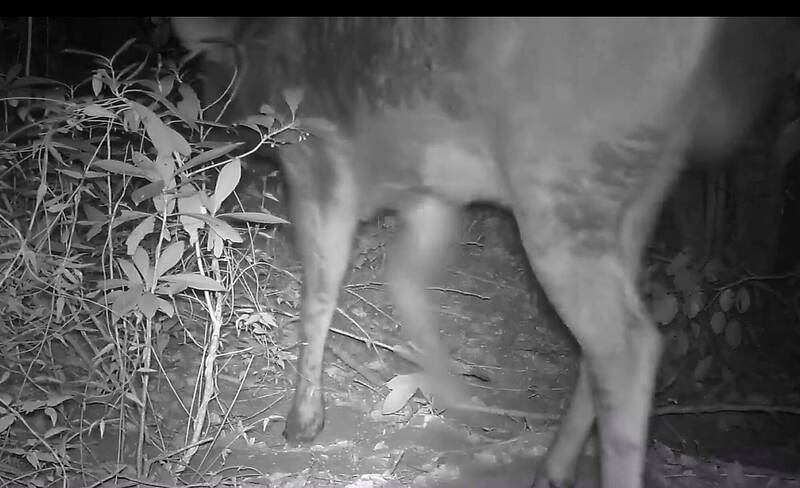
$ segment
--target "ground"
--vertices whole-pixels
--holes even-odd
[[[281,436],[294,382],[293,358],[297,351],[297,303],[301,271],[285,231],[256,243],[270,265],[260,281],[247,284],[259,290],[260,305],[274,315],[277,326],[265,334],[254,333],[252,328],[234,326],[234,318],[225,328],[223,357],[218,381],[219,393],[208,436],[215,438],[211,452],[200,451],[183,481],[213,483],[238,475],[252,486],[291,487],[530,487],[536,464],[544,454],[572,392],[577,370],[577,347],[538,288],[525,259],[512,218],[497,209],[474,208],[467,212],[451,261],[438,286],[429,290],[430,303],[439,311],[440,329],[452,355],[464,368],[473,395],[497,414],[435,409],[419,394],[397,413],[385,416],[381,411],[388,388],[382,383],[398,375],[412,373],[415,367],[387,349],[403,344],[384,283],[384,264],[396,223],[390,215],[362,226],[354,252],[354,265],[340,299],[341,312],[335,319],[326,357],[327,417],[325,429],[311,446],[287,446]],[[779,449],[762,444],[749,445],[753,437],[723,432],[714,416],[685,415],[656,418],[647,466],[649,487],[727,487],[800,486],[797,433]],[[160,421],[160,432],[170,445],[181,446],[184,413],[171,388],[188,405],[201,358],[177,339],[163,355],[171,387],[162,378],[154,381],[152,400]],[[578,487],[596,487],[596,465],[589,445]],[[99,460],[112,460],[115,435],[94,446]],[[155,462],[151,474],[166,486],[176,482]],[[792,419],[776,417],[766,423],[782,429],[799,425]],[[187,321],[182,340],[203,330]],[[237,302],[238,312],[254,305]]]

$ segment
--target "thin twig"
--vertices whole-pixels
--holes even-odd
[[[193,421],[191,443],[196,444],[203,432],[206,414],[208,406],[216,392],[214,376],[216,357],[219,352],[221,331],[222,324],[220,320],[221,312],[221,299],[205,289],[203,293],[205,305],[211,325],[211,332],[205,346],[202,370],[202,377],[198,379],[202,387],[202,395]],[[197,451],[197,446],[185,452],[183,457],[181,471],[190,465],[191,459]],[[205,275],[199,241],[194,245],[196,258],[200,273]]]
[[[453,288],[438,287],[432,286],[430,287],[426,287],[426,290],[431,290],[443,292],[448,293],[454,293],[466,296],[477,298],[483,300],[490,300],[491,298],[487,296],[482,295],[475,293]]]
[[[347,331],[333,327],[330,327],[330,332],[338,334],[348,338],[362,342],[368,345],[379,347],[389,351],[395,353],[397,352],[395,347],[379,341],[375,341],[370,339],[359,336]]]
[[[747,276],[726,284],[718,288],[718,289],[722,290],[740,285],[749,281],[756,281],[779,280],[794,277],[800,277],[796,271],[773,275],[757,275]]]
[[[472,404],[457,404],[450,407],[457,410],[472,411],[514,417],[523,417],[527,419],[546,421],[555,421],[560,419],[561,414],[555,414],[509,409]]]
[[[384,471],[383,476],[388,477],[393,475],[397,469],[406,452],[406,449],[403,449],[399,454],[394,462],[391,467],[391,469],[388,469]]]
[[[245,371],[242,375],[236,392],[219,426],[212,439],[212,444],[216,442],[229,418],[232,410],[237,401],[250,370],[255,356],[251,356],[249,360]],[[206,449],[205,454],[198,464],[201,468],[205,466],[207,458],[211,451],[211,449]],[[223,455],[223,451],[220,451],[215,458],[211,460],[211,464],[216,461],[216,459]]]
[[[66,480],[67,474],[66,467],[63,463],[61,457],[47,441],[47,440],[40,436],[38,432],[28,423],[23,415],[8,403],[2,402],[5,409],[26,427],[26,428],[41,444],[45,446],[53,457],[55,462],[58,464],[61,473]]]
[[[378,375],[362,365],[357,361],[346,351],[341,347],[331,341],[328,345],[329,349],[341,360],[375,386],[377,387],[386,381]]]
[[[354,296],[368,305],[392,322],[395,326],[399,327],[402,325],[393,318],[390,314],[386,312],[375,304],[360,294],[348,288],[345,288],[345,291]]]
[[[117,477],[125,468],[125,466],[118,466],[115,470],[103,478],[98,480],[87,488],[96,488],[103,485],[112,479]]]
[[[702,414],[726,412],[752,412],[775,413],[780,413],[796,415],[800,415],[800,407],[776,405],[752,405],[730,404],[713,404],[711,405],[674,405],[658,407],[653,410],[652,415],[655,416],[672,415],[689,414]]]
[[[363,327],[345,311],[341,307],[337,307],[335,310],[345,318],[359,330],[360,330],[366,339],[364,342],[369,345],[374,349],[377,355],[377,350],[375,346],[375,343]]]

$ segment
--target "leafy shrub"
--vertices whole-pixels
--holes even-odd
[[[234,194],[241,175],[241,156],[304,137],[293,114],[302,94],[287,92],[288,116],[267,107],[240,125],[258,133],[258,145],[234,157],[241,144],[214,141],[207,136],[224,125],[203,120],[199,97],[183,77],[184,64],[160,59],[155,67],[147,61],[118,67],[118,56],[132,45],[132,39],[110,57],[83,52],[98,64],[90,77],[75,88],[51,80],[22,75],[19,65],[0,75],[0,97],[5,133],[0,145],[0,298],[0,441],[14,448],[0,450],[0,460],[18,470],[16,481],[39,487],[76,470],[74,452],[82,436],[113,423],[123,437],[127,426],[135,426],[137,433],[137,476],[147,476],[152,463],[145,463],[143,453],[151,407],[148,385],[154,374],[166,377],[160,356],[183,324],[182,304],[199,304],[205,315],[202,369],[192,404],[187,407],[187,448],[158,459],[175,474],[189,464],[204,431],[210,402],[215,394],[215,359],[221,346],[221,327],[235,313],[237,325],[263,330],[276,324],[269,312],[258,310],[235,311],[231,300],[234,286],[254,260],[227,245],[244,241],[236,225],[244,225],[251,237],[262,227],[286,222],[268,212],[224,211],[224,205]],[[97,418],[76,424],[74,410],[85,412],[89,405],[101,406]]]

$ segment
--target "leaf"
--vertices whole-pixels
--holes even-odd
[[[142,105],[129,100],[130,107],[141,117],[148,135],[154,146],[159,156],[164,155],[169,155],[175,152],[187,157],[191,151],[189,144],[180,134],[173,129],[167,126],[157,115],[147,108]]]
[[[159,295],[163,295],[172,296],[185,290],[188,286],[184,283],[172,283],[160,282],[155,289],[155,293]]]
[[[726,288],[721,294],[719,298],[719,303],[720,307],[723,312],[728,312],[731,308],[734,302],[735,294],[732,289]]]
[[[713,283],[719,281],[719,276],[723,268],[722,261],[718,258],[715,257],[708,261],[704,267],[703,272],[705,278],[709,283]]]
[[[103,85],[102,80],[99,73],[96,73],[92,78],[92,79],[91,83],[93,92],[96,97],[100,94]]]
[[[84,112],[87,116],[92,117],[97,117],[109,119],[115,119],[116,115],[111,111],[99,105],[95,104],[90,104],[84,108]]]
[[[0,433],[2,433],[6,430],[13,424],[15,420],[15,416],[11,414],[8,414],[1,417],[0,418]]]
[[[678,253],[668,265],[665,270],[666,274],[671,276],[675,275],[678,271],[686,269],[691,260],[690,254],[682,251],[683,252]]]
[[[269,130],[272,126],[274,124],[275,118],[274,116],[262,115],[252,115],[247,117],[246,116],[244,123],[249,124],[247,125],[254,124],[263,127]]]
[[[163,355],[164,351],[169,344],[172,337],[168,334],[159,334],[156,338],[156,350],[159,355]]]
[[[153,203],[158,213],[163,214],[170,215],[173,213],[175,206],[175,200],[173,196],[162,193],[161,195],[157,195],[152,198]],[[174,182],[172,182],[167,189],[170,190],[174,188]]]
[[[133,257],[133,261],[144,280],[145,284],[148,284],[152,282],[152,276],[153,270],[150,264],[150,259],[149,255],[145,249],[139,246],[134,253]]]
[[[87,203],[82,203],[81,205],[87,218],[91,222],[106,222],[106,215],[102,212],[93,206]]]
[[[24,413],[28,414],[41,409],[45,406],[45,402],[41,400],[29,400],[23,401],[20,405],[20,410]]]
[[[303,90],[299,88],[293,88],[291,89],[285,89],[283,92],[284,99],[289,107],[293,115],[293,117],[299,105],[303,98]]]
[[[699,361],[693,373],[694,380],[697,382],[701,382],[705,378],[709,371],[712,363],[712,356],[708,356],[703,359]]]
[[[172,90],[175,81],[175,77],[173,75],[169,75],[159,79],[158,84],[158,88],[162,96],[166,96],[170,94]],[[195,116],[190,118],[196,118]]]
[[[141,295],[143,290],[141,285],[135,285],[128,290],[123,292],[113,301],[111,309],[115,316],[115,318],[122,318],[136,307],[138,300]]]
[[[224,249],[224,241],[217,233],[212,233],[208,236],[207,249],[213,253],[214,257],[220,258]]]
[[[746,288],[742,287],[738,291],[736,295],[736,305],[737,311],[741,314],[746,313],[749,309],[751,301],[749,293]]]
[[[176,241],[168,246],[162,253],[158,261],[155,276],[157,279],[179,262],[185,248],[184,241]]]
[[[258,322],[266,326],[271,329],[276,328],[278,324],[274,314],[268,311],[263,311],[254,315]]]
[[[152,182],[161,180],[164,181],[168,181],[172,178],[165,178],[156,163],[144,154],[138,151],[134,151],[131,159],[132,159],[135,166],[144,172],[148,180]]]
[[[146,90],[142,92],[149,96],[163,105],[167,110],[171,114],[176,116],[182,120],[191,130],[197,130],[197,125],[195,120],[189,119],[184,118],[183,116],[171,102],[163,96],[155,91],[146,91]]]
[[[216,184],[214,194],[216,204],[216,208],[212,209],[211,213],[215,214],[222,202],[234,191],[240,180],[241,174],[241,163],[238,157],[234,157],[232,161],[224,166],[220,171]]]
[[[146,218],[151,216],[151,214],[144,212],[127,210],[123,210],[120,212],[120,216],[115,218],[112,227],[113,228],[126,222],[142,218]]]
[[[134,392],[130,391],[127,391],[124,396],[133,402],[140,407],[144,407],[144,405],[140,399],[136,396]]]
[[[180,85],[179,92],[182,98],[177,104],[176,110],[186,119],[191,120],[195,120],[198,118],[200,111],[200,102],[198,97],[194,90],[186,83]]]
[[[133,37],[126,40],[121,47],[118,48],[112,56],[109,64],[112,64],[114,59],[118,57],[121,53],[128,49],[137,39]]]
[[[201,201],[203,206],[206,211],[200,213],[203,215],[207,215],[212,208],[214,207],[213,196],[209,196],[207,192],[200,189],[197,193]]]
[[[658,282],[651,282],[650,285],[651,294],[654,299],[659,299],[664,296],[668,295],[666,288]]]
[[[211,229],[221,238],[227,241],[235,243],[239,243],[243,242],[243,240],[239,233],[231,226],[225,222],[221,220],[214,218],[210,223]]]
[[[63,426],[57,426],[59,427],[54,427],[46,431],[43,437],[46,439],[48,439],[61,433],[69,430],[67,427]]]
[[[187,171],[199,165],[225,155],[227,154],[237,147],[242,145],[244,143],[238,142],[211,149],[201,153],[188,161],[181,167],[177,170],[174,176],[178,173]]]
[[[12,82],[11,88],[33,87],[43,85],[57,85],[66,86],[66,85],[58,81],[47,78],[36,76],[24,76]],[[53,95],[58,92],[48,91],[50,92],[46,92],[49,98],[59,98]],[[59,100],[64,100],[62,96]]]
[[[133,255],[146,235],[154,231],[155,217],[151,215],[140,222],[131,232],[126,240],[127,252],[128,255]]]
[[[223,291],[226,289],[220,283],[213,279],[196,273],[180,273],[161,277],[161,281],[179,284],[190,288],[213,291]]]
[[[163,155],[157,155],[154,165],[160,177],[164,182],[166,186],[171,187],[170,183],[174,184],[174,175],[177,170],[177,165],[173,154],[167,154]]]
[[[38,456],[39,452],[37,451],[27,451],[24,456],[27,462],[33,467],[38,470],[40,467]]]
[[[742,337],[742,332],[740,323],[736,320],[731,320],[726,328],[725,333],[725,337],[728,344],[731,348],[736,349],[740,345]]]
[[[141,169],[131,164],[115,160],[101,160],[92,162],[91,167],[99,168],[107,171],[113,173],[146,178],[149,175]]]
[[[46,405],[50,407],[54,407],[59,405],[66,401],[74,398],[73,395],[65,395],[57,395],[49,396],[46,401]]]
[[[52,204],[45,204],[46,210],[50,213],[58,213],[72,206],[72,202],[62,202],[64,203]]]
[[[125,259],[118,258],[117,263],[120,267],[130,282],[137,284],[142,284],[143,282],[142,276],[139,273],[133,263]],[[103,286],[106,288],[110,288],[113,286]]]
[[[156,297],[156,300],[159,311],[160,310],[166,315],[171,318],[174,314],[175,310],[173,305],[169,302],[160,297]]]
[[[189,213],[185,214],[181,213],[181,215],[186,215],[201,220],[209,225],[210,228],[221,238],[235,243],[239,243],[243,242],[242,238],[235,229],[225,222],[215,217],[196,213]]]
[[[282,218],[276,216],[270,213],[262,212],[238,212],[234,213],[228,213],[215,215],[218,218],[228,218],[262,224],[289,224],[290,222]]]
[[[141,123],[141,118],[138,113],[131,109],[127,109],[122,112],[123,118],[124,127],[130,132],[137,132]]]
[[[237,127],[244,127],[248,128],[261,135],[262,133],[261,127],[256,124],[250,123],[244,121],[239,123],[238,122]]]
[[[48,187],[46,183],[42,182],[38,187],[37,189],[37,193],[36,204],[39,205],[41,204],[48,191]]]
[[[112,343],[109,343],[96,353],[92,360],[93,366],[97,366],[102,360],[104,354],[111,351],[115,348],[116,344]]]
[[[151,293],[145,292],[138,298],[137,303],[138,309],[141,311],[145,318],[149,320],[153,318],[158,308],[157,298]]]
[[[391,379],[387,384],[391,391],[385,398],[382,409],[382,414],[391,414],[396,412],[403,408],[419,388],[420,379],[418,374],[409,374],[405,375],[398,375]]]
[[[6,73],[5,79],[5,83],[10,83],[20,74],[22,69],[22,65],[17,63],[17,64],[12,65]]]
[[[705,294],[701,290],[695,289],[688,294],[683,306],[683,311],[686,316],[691,319],[695,318],[702,310],[705,305]]]
[[[54,426],[57,424],[57,414],[54,408],[50,407],[48,407],[44,409],[44,414],[47,415],[51,422],[51,425]]]
[[[83,176],[83,174],[77,171],[65,169],[57,168],[56,171],[68,177],[80,180]],[[104,177],[107,175],[103,173],[96,173],[96,171],[94,175]]]
[[[131,197],[135,205],[139,205],[143,201],[162,195],[165,185],[163,180],[157,180],[159,181],[154,181],[132,192]]]
[[[718,311],[713,314],[711,320],[710,325],[715,334],[721,334],[725,328],[726,324],[726,317],[724,312]]]
[[[190,214],[202,214],[205,210],[199,194],[195,194],[187,197],[181,197],[177,199],[178,208],[180,213],[179,220],[183,227],[190,237],[190,244],[193,245],[198,241],[198,230],[204,227],[205,223],[200,219],[190,216]]]
[[[59,295],[57,299],[56,298],[55,316],[56,320],[60,321],[62,319],[63,315],[63,309],[65,305],[65,300],[64,295]]]
[[[677,289],[685,294],[698,289],[701,281],[699,274],[691,270],[683,268],[679,268],[675,273],[674,280],[674,284]]]
[[[664,324],[670,323],[674,318],[678,311],[678,306],[676,298],[673,295],[665,294],[658,298],[654,298],[653,305],[653,313],[652,311],[653,318],[657,323]]]

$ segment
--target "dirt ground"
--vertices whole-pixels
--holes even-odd
[[[280,365],[280,359],[292,359],[296,353],[298,283],[286,274],[302,275],[290,244],[282,234],[258,244],[273,267],[260,284],[261,305],[276,316],[279,327],[270,332],[271,339],[229,325],[225,337],[225,352],[233,353],[223,363],[219,379],[219,412],[211,424],[233,423],[238,429],[222,429],[211,451],[195,455],[196,483],[209,483],[237,476],[238,486],[303,487],[510,487],[530,487],[537,463],[545,451],[571,395],[577,372],[577,347],[539,290],[526,262],[512,219],[503,212],[484,208],[468,211],[451,261],[439,285],[428,292],[432,307],[438,310],[441,332],[453,358],[463,365],[471,395],[499,413],[436,410],[419,394],[395,415],[380,413],[388,389],[380,382],[415,371],[414,366],[387,349],[403,344],[385,285],[384,265],[396,222],[389,216],[362,227],[354,253],[354,264],[341,298],[326,356],[327,415],[325,429],[311,446],[288,447],[281,436],[294,382],[293,360]],[[800,486],[800,457],[798,449],[798,423],[780,416],[769,420],[789,438],[781,447],[752,444],[748,437],[731,440],[711,415],[656,417],[647,465],[649,487],[757,487]],[[189,400],[200,358],[176,348],[165,367],[180,397]],[[153,397],[165,434],[184,428],[169,419],[185,418],[166,383],[155,381]],[[596,465],[591,444],[584,460],[578,488],[596,487]],[[276,359],[273,351],[284,347],[288,353]],[[163,484],[170,484],[170,478],[164,474]]]

